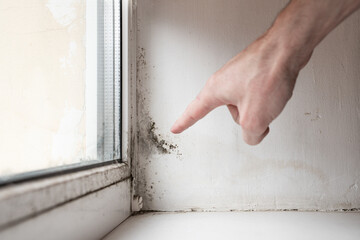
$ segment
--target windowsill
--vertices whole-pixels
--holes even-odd
[[[131,240],[146,239],[155,240],[170,239],[174,240],[181,239],[193,240],[230,239],[275,239],[279,240],[296,239],[328,239],[357,240],[360,236],[360,213],[341,213],[309,212],[191,212],[189,213],[148,213],[131,217],[119,226],[104,239],[107,240],[118,240],[122,239]]]
[[[124,163],[119,163],[77,172],[39,180],[30,181],[23,183],[2,188],[0,191],[0,230],[21,222],[31,217],[47,211],[73,200],[94,192],[130,177],[130,169],[128,165]]]

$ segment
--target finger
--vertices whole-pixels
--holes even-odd
[[[171,128],[171,132],[176,133],[180,133],[182,132],[194,124],[199,120],[202,118],[215,108],[223,104],[211,95],[203,91],[188,105],[188,106],[184,113],[182,115],[175,123]]]
[[[243,138],[246,143],[250,145],[256,145],[260,143],[268,134],[270,130],[268,126],[265,131],[261,134],[260,135],[256,134],[253,133],[245,130],[243,130]]]
[[[237,106],[229,104],[227,106],[231,114],[234,121],[239,124],[239,112]]]

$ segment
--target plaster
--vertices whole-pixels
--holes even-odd
[[[232,210],[279,210],[283,209],[320,210],[354,209],[360,207],[360,192],[358,188],[360,177],[360,153],[359,149],[360,137],[360,71],[359,67],[360,51],[360,13],[356,12],[332,32],[316,49],[309,63],[301,72],[292,98],[281,115],[271,125],[270,135],[257,147],[247,146],[242,140],[240,127],[234,123],[226,108],[218,108],[181,135],[172,135],[169,130],[172,124],[201,89],[207,80],[214,72],[266,30],[287,1],[275,0],[268,1],[232,0],[227,1],[205,0],[191,1],[137,0],[137,83],[138,153],[135,163],[135,194],[143,197],[144,210],[176,211],[207,210],[213,211]],[[177,146],[175,152],[159,151],[159,143],[163,141]],[[152,141],[154,133],[149,130],[154,122],[157,141]]]

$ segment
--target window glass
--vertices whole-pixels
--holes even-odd
[[[74,0],[50,0],[46,1],[30,0],[0,0],[0,171],[0,180],[5,180],[11,175],[32,171],[79,163],[85,164],[116,159],[120,157],[120,1]]]

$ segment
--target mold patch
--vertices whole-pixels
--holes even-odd
[[[166,154],[170,154],[172,152],[176,151],[176,150],[178,147],[178,145],[169,143],[164,139],[163,139],[161,135],[156,133],[156,129],[155,122],[151,121],[149,125],[148,132],[148,136],[150,140],[154,145],[160,153]]]
[[[155,122],[153,121],[149,111],[149,100],[151,97],[150,86],[148,86],[150,78],[149,74],[147,73],[146,52],[143,47],[137,47],[137,90],[136,95],[137,101],[138,133],[137,135],[139,143],[140,149],[139,148],[140,154],[146,158],[155,153],[154,150],[158,153],[163,154],[169,154],[174,153],[178,155],[181,155],[178,150],[178,145],[170,142],[165,137],[158,133],[158,129]]]
[[[152,88],[151,83],[156,80],[151,78],[153,77],[149,72],[149,68],[153,68],[154,66],[147,63],[148,56],[145,48],[139,46],[137,48],[136,59],[136,105],[137,127],[136,137],[137,145],[137,156],[134,162],[134,173],[137,177],[137,181],[134,187],[135,193],[143,197],[145,210],[154,199],[162,199],[166,194],[166,192],[162,190],[160,182],[161,178],[158,173],[153,171],[158,161],[174,160],[174,159],[182,161],[182,154],[180,153],[178,145],[171,141],[173,138],[169,130],[168,132],[153,119],[152,114],[153,108],[158,107],[152,104]],[[175,158],[171,156],[169,155],[175,155]]]

